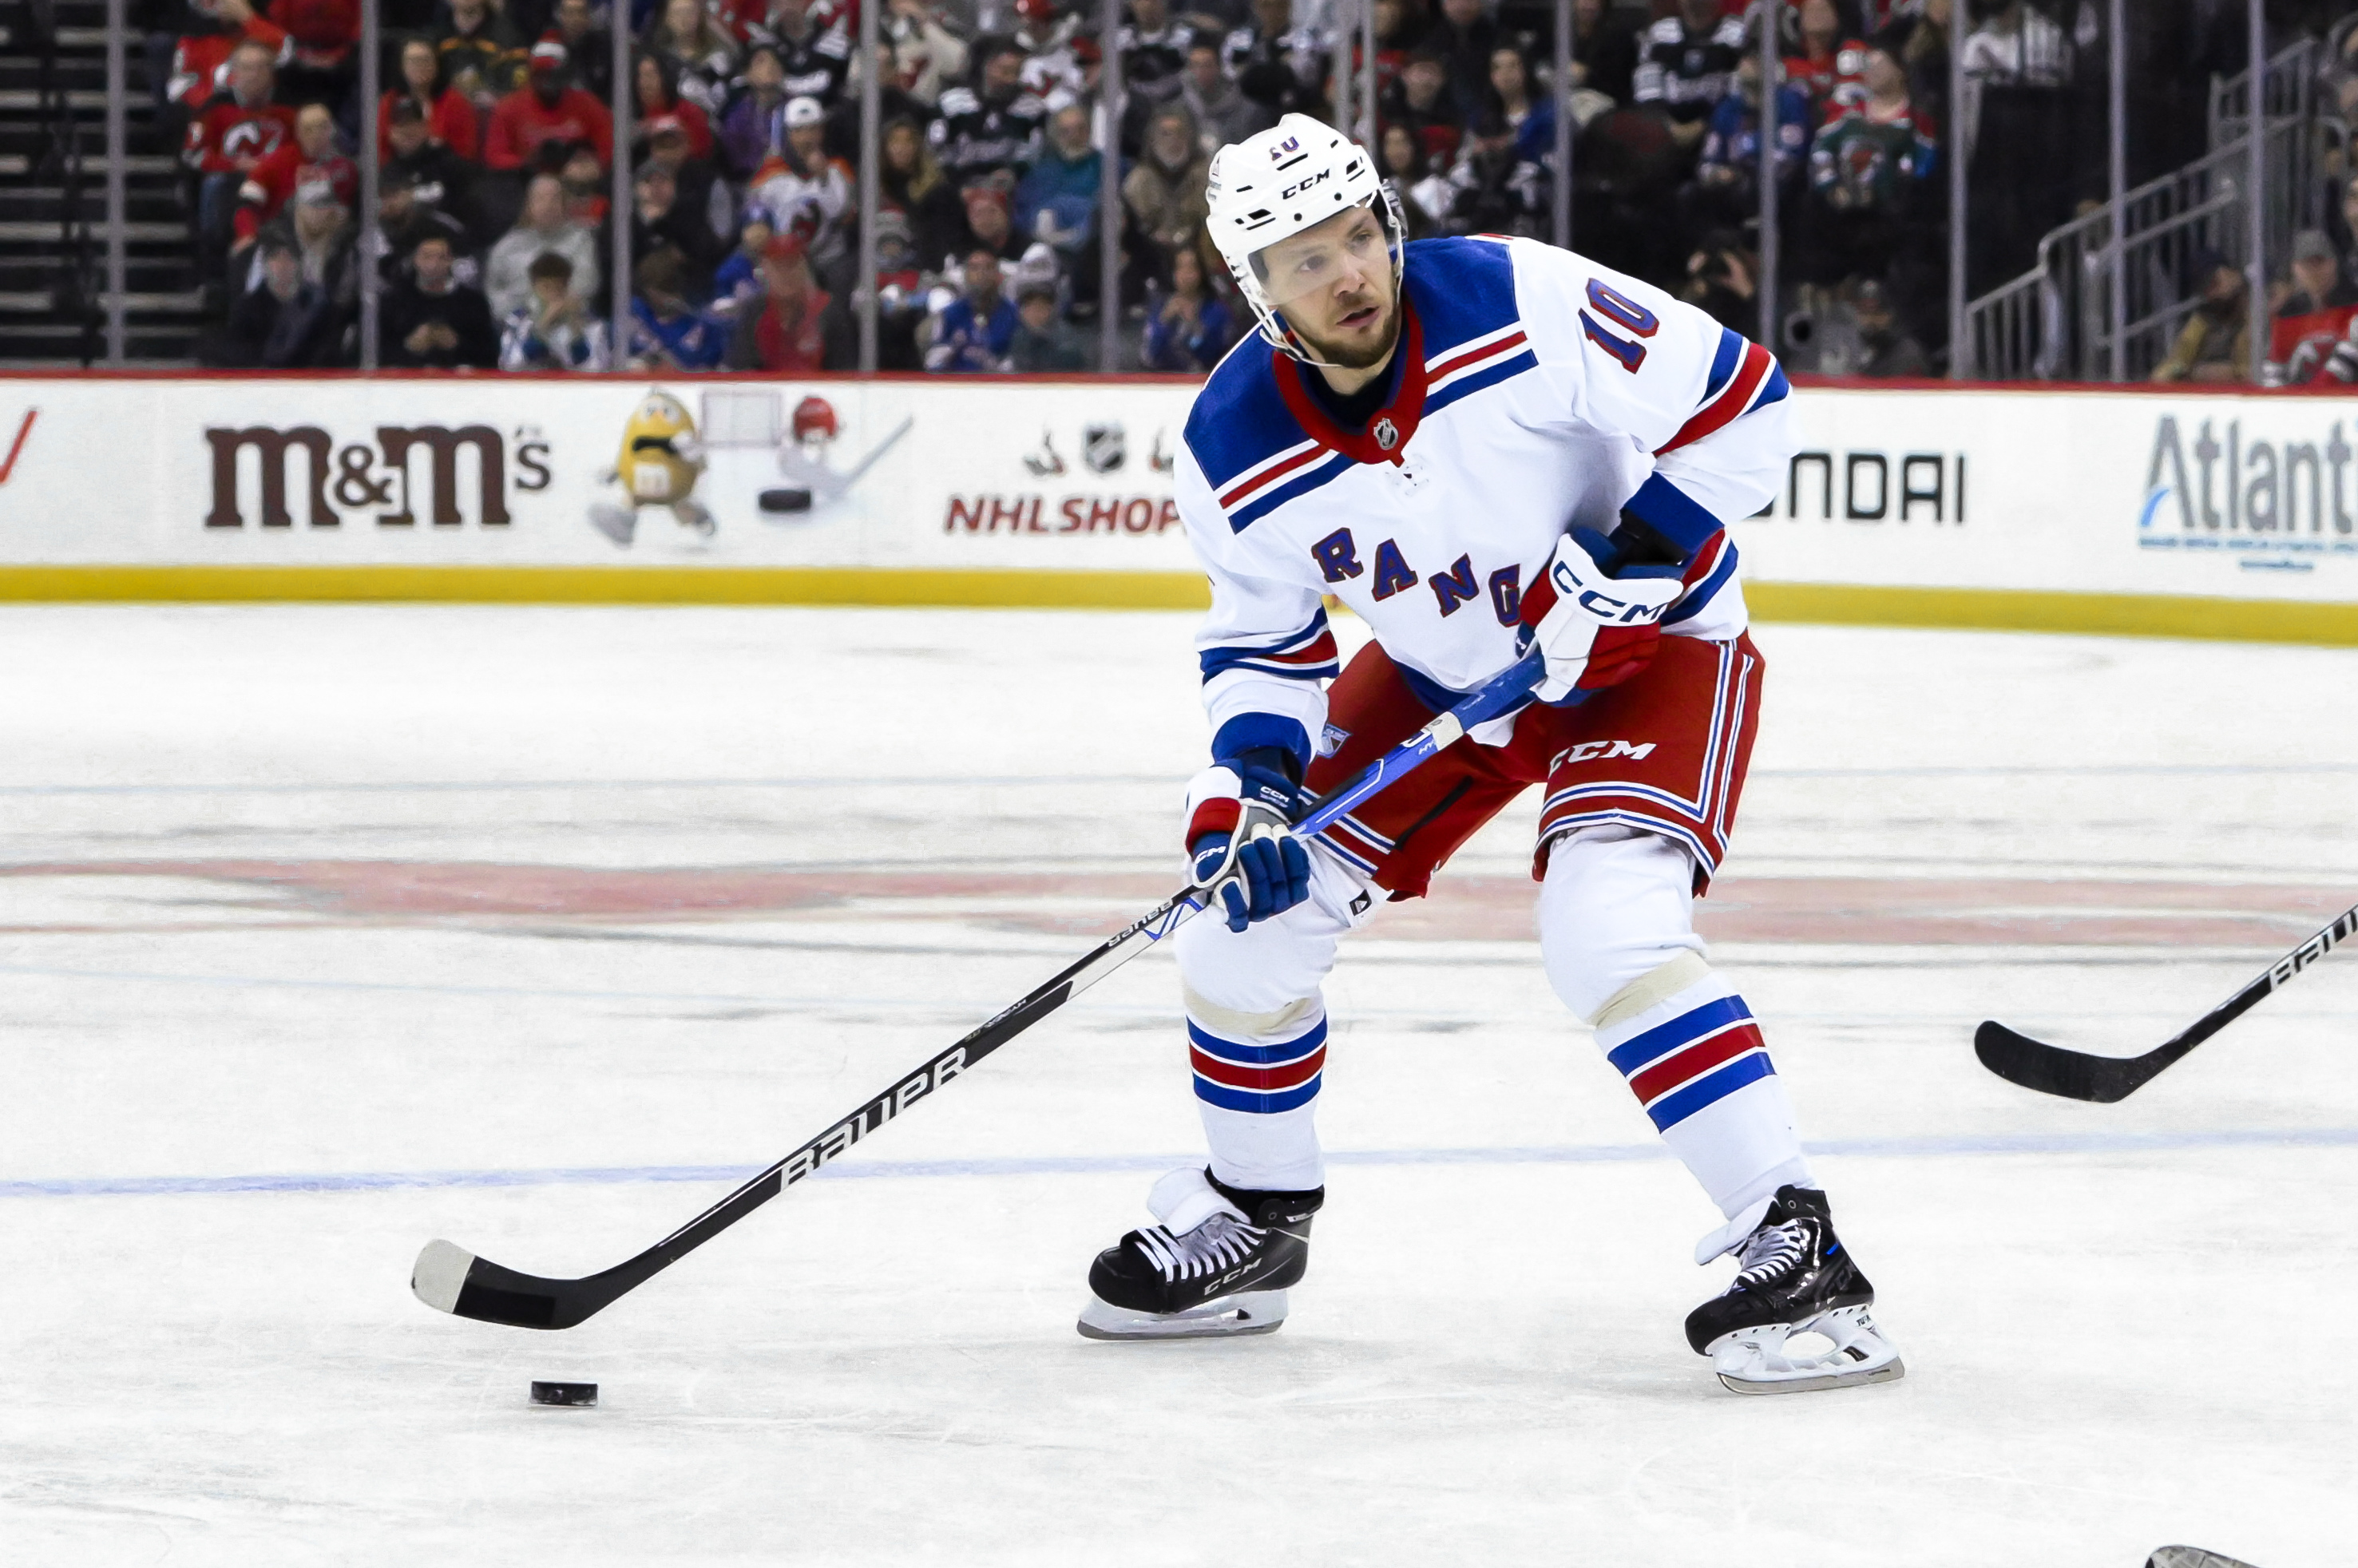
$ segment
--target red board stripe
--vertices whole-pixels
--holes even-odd
[[[1261,1066],[1226,1062],[1190,1045],[1191,1065],[1195,1075],[1228,1087],[1268,1093],[1300,1087],[1322,1071],[1325,1048],[1322,1044],[1307,1055],[1291,1062]]]
[[[1649,1104],[1676,1087],[1752,1050],[1766,1048],[1756,1024],[1747,1020],[1690,1044],[1633,1076],[1628,1082],[1640,1104]]]

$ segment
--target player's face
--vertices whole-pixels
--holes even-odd
[[[1381,362],[1392,347],[1398,326],[1391,257],[1383,225],[1369,208],[1355,208],[1269,247],[1258,256],[1268,299],[1322,361],[1349,369],[1369,369]]]

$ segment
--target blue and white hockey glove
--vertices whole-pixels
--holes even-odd
[[[1620,545],[1593,528],[1581,527],[1563,536],[1541,579],[1522,597],[1520,617],[1529,630],[1524,647],[1535,643],[1544,654],[1547,675],[1534,689],[1540,702],[1559,706],[1578,703],[1593,691],[1625,681],[1643,668],[1659,648],[1660,621],[1683,592],[1683,563],[1633,563],[1625,559]]]
[[[1307,848],[1291,829],[1288,817],[1297,787],[1283,752],[1263,748],[1216,762],[1193,780],[1187,796],[1189,818],[1185,836],[1194,879],[1198,885],[1216,888],[1229,930],[1237,932],[1299,904],[1309,894],[1310,867]]]

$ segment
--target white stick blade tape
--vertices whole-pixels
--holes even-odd
[[[415,1294],[427,1305],[445,1314],[454,1313],[460,1293],[475,1256],[446,1240],[437,1239],[428,1243],[422,1250],[413,1270],[412,1288]]]

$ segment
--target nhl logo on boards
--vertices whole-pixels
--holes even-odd
[[[1372,434],[1379,449],[1387,453],[1393,450],[1400,443],[1400,436],[1397,427],[1388,416],[1378,419],[1372,428]]]
[[[1120,423],[1093,423],[1084,427],[1082,454],[1087,467],[1094,473],[1103,474],[1120,470],[1127,460],[1125,429]]]

